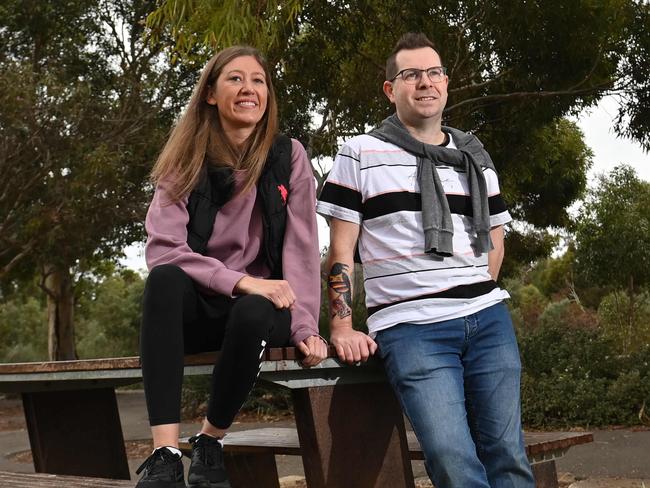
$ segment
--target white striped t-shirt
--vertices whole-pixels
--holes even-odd
[[[508,297],[507,292],[499,288],[487,272],[487,254],[478,254],[474,247],[475,237],[472,233],[472,210],[466,174],[445,166],[436,167],[450,206],[454,228],[453,245],[454,255],[443,259],[425,253],[416,157],[396,146],[367,135],[351,138],[340,148],[319,199],[316,211],[328,219],[332,217],[359,224],[360,230],[358,248],[363,267],[369,332],[373,337],[378,331],[400,323],[431,323],[460,317],[475,313]],[[497,175],[492,169],[484,169],[488,189],[491,227],[496,227],[512,220],[500,193]],[[457,149],[451,136],[447,147]]]

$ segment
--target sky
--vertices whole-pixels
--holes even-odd
[[[583,132],[586,144],[594,151],[593,165],[588,175],[590,185],[595,184],[596,175],[609,172],[616,166],[622,163],[632,165],[640,179],[650,182],[650,154],[644,152],[639,145],[629,139],[617,137],[613,130],[614,122],[617,112],[617,101],[612,97],[606,97],[595,107],[580,114],[575,120]],[[146,270],[143,253],[143,244],[136,244],[125,249],[126,257],[120,261],[123,265],[136,270]],[[329,240],[327,225],[319,215],[319,240],[321,249]]]
[[[616,137],[613,131],[614,122],[617,112],[617,101],[612,97],[605,97],[596,108],[584,112],[576,120],[584,134],[586,143],[594,152],[594,163],[589,173],[589,180],[593,185],[596,174],[609,172],[616,166],[622,163],[626,163],[632,166],[640,178],[646,181],[650,181],[650,154],[644,152],[639,145],[628,139]]]

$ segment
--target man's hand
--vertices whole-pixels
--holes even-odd
[[[335,347],[340,360],[346,363],[351,364],[367,361],[368,357],[374,354],[377,349],[377,345],[373,339],[368,335],[348,327],[331,330],[330,340]]]
[[[324,340],[317,336],[311,336],[297,344],[297,348],[303,353],[305,357],[301,362],[303,366],[308,367],[316,366],[318,364],[327,357],[328,351],[327,345]]]
[[[237,282],[234,288],[234,292],[240,294],[254,294],[263,296],[272,302],[275,307],[279,309],[293,309],[293,305],[296,299],[296,297],[288,281],[284,280],[261,279],[245,276]]]

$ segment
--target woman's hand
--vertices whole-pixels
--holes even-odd
[[[296,299],[296,297],[288,281],[284,280],[280,280],[262,279],[245,276],[237,282],[234,288],[234,292],[238,294],[254,294],[263,296],[272,302],[276,308],[281,309],[285,308],[291,310]]]
[[[311,336],[297,344],[297,348],[306,356],[302,361],[303,366],[310,367],[315,366],[327,357],[328,351],[327,345],[323,339],[318,336]]]

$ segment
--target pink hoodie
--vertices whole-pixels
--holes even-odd
[[[205,256],[193,252],[186,243],[188,218],[186,207],[188,197],[170,205],[164,182],[158,185],[146,216],[146,228],[148,235],[145,251],[146,262],[149,269],[162,264],[171,264],[181,267],[195,282],[203,292],[233,296],[233,290],[237,282],[246,275],[258,278],[268,278],[270,274],[262,256],[263,227],[261,211],[256,201],[257,191],[255,186],[247,194],[236,195],[243,183],[243,172],[235,171],[235,196],[218,211]],[[283,250],[283,276],[289,283],[297,297],[292,313],[291,340],[295,345],[312,335],[318,335],[318,319],[320,304],[320,277],[318,239],[315,208],[315,183],[311,167],[304,149],[298,141],[292,140],[292,167],[289,193],[287,197],[287,221]]]

